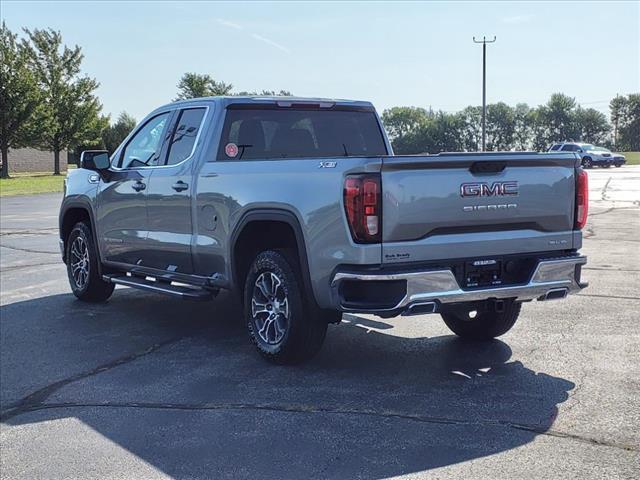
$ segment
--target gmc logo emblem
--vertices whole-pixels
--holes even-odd
[[[480,197],[503,196],[513,196],[518,195],[518,181],[508,181],[506,182],[495,182],[491,184],[485,182],[471,183],[464,183],[460,185],[460,195],[463,197]]]

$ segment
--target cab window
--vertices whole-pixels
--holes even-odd
[[[145,123],[129,141],[123,150],[118,165],[121,168],[137,168],[157,165],[159,160],[165,135],[171,114],[171,112],[167,112],[158,115],[152,118]]]
[[[181,111],[175,126],[168,149],[167,165],[175,165],[181,163],[192,155],[195,146],[195,142],[205,113],[205,108],[194,108],[192,109],[186,109]]]
[[[351,109],[347,108],[321,109],[303,106],[284,109],[275,106],[259,105],[241,106],[227,109],[218,155],[218,160],[259,160],[292,158],[296,159],[361,156],[379,156],[387,154],[384,138],[374,111],[370,109]]]

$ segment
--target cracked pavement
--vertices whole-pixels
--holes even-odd
[[[640,167],[589,171],[591,212],[583,250],[590,258],[583,275],[591,287],[563,302],[527,303],[515,328],[499,340],[483,345],[461,342],[451,335],[437,314],[384,320],[368,316],[345,315],[342,325],[330,326],[325,346],[315,360],[298,368],[266,365],[253,351],[233,303],[224,295],[210,303],[189,303],[119,287],[110,301],[102,305],[81,305],[70,293],[58,251],[56,222],[60,195],[3,198],[0,204],[0,474],[3,479],[216,478],[636,478],[640,467],[640,332],[638,327],[640,263],[637,247],[640,230]]]

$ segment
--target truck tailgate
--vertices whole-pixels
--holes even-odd
[[[455,258],[474,258],[530,252],[542,252],[580,248],[574,241],[575,175],[576,157],[572,154],[544,154],[507,152],[487,154],[443,154],[431,156],[399,156],[383,158],[382,170],[383,210],[383,263],[413,262]]]

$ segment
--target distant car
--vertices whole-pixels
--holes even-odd
[[[575,152],[581,155],[583,168],[591,168],[597,166],[608,168],[614,165],[618,168],[626,162],[625,157],[619,154],[614,154],[609,150],[603,147],[597,147],[591,144],[576,142],[564,142],[555,144],[548,150],[551,151]]]

